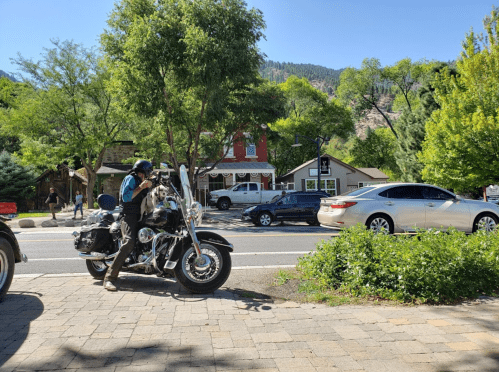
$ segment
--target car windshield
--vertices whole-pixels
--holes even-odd
[[[356,196],[361,195],[365,193],[374,189],[374,187],[362,187],[342,194],[339,196]]]

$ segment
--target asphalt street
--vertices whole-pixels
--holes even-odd
[[[232,256],[233,268],[264,268],[291,267],[297,264],[297,258],[315,249],[316,243],[324,239],[331,239],[332,231],[317,227],[304,226],[297,224],[287,224],[265,229],[241,225],[237,226],[214,228],[202,228],[198,230],[209,230],[220,234],[235,246]],[[74,246],[71,234],[74,228],[59,228],[46,230],[28,231],[16,231],[16,235],[22,251],[29,257],[28,263],[16,265],[16,276],[31,274],[52,274],[83,273],[87,272],[84,260],[79,258]]]

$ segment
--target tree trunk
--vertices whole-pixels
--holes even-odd
[[[488,187],[484,186],[483,186],[482,190],[483,192],[483,198],[484,202],[485,202],[489,201],[487,200],[486,189]]]
[[[94,203],[93,195],[93,191],[97,176],[95,171],[90,169],[86,169],[87,171],[87,178],[88,182],[87,189],[87,195],[88,207],[89,209],[93,209],[93,201]]]

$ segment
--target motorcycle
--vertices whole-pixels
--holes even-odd
[[[169,174],[164,178],[160,172],[153,180],[152,191],[155,187],[162,186],[169,190],[167,195],[150,213],[144,214],[139,222],[137,238],[134,248],[120,270],[168,278],[175,278],[184,288],[193,293],[204,294],[213,292],[222,286],[229,277],[231,269],[231,254],[234,246],[221,236],[210,231],[196,231],[196,226],[202,214],[201,204],[194,201],[185,166],[181,165],[180,170],[181,190],[183,195],[174,187]],[[96,279],[103,280],[108,269],[121,246],[121,226],[120,217],[116,220],[112,213],[116,206],[116,199],[110,195],[100,194],[97,201],[101,210],[99,223],[81,227],[81,232],[73,232],[75,239],[75,247],[81,258],[86,260],[87,270]]]

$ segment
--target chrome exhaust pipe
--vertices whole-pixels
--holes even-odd
[[[90,252],[90,254],[81,252],[78,254],[80,258],[87,260],[95,260],[99,261],[104,260],[112,260],[119,253],[117,252],[115,253],[110,255],[106,255],[105,253],[94,252]]]

